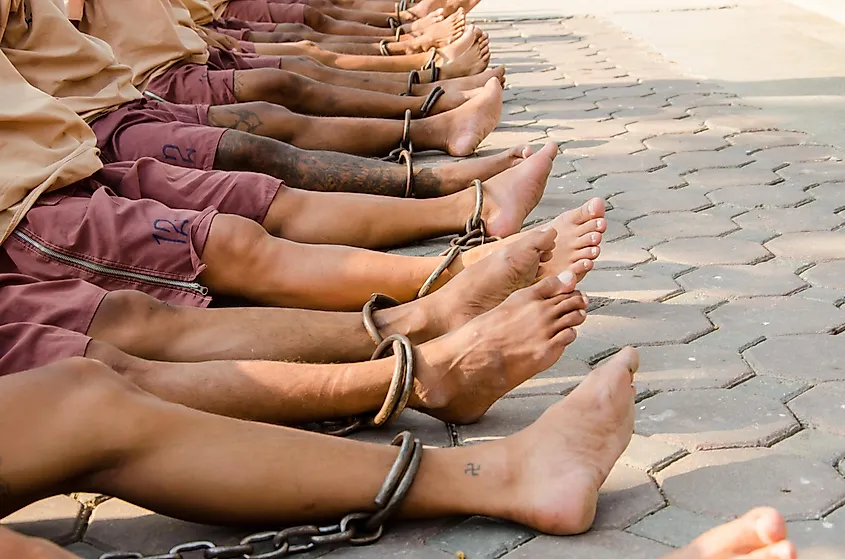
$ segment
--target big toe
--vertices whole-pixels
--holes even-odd
[[[588,223],[590,220],[605,216],[606,210],[606,205],[604,200],[600,198],[592,198],[574,211],[568,213],[573,224],[578,225],[582,225]]]
[[[786,538],[786,525],[782,517],[776,510],[766,507],[760,507],[752,510],[740,518],[716,528],[704,534],[695,540],[691,546],[699,552],[702,559],[717,559],[755,552],[782,541]]]

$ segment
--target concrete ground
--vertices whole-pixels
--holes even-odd
[[[509,558],[642,559],[659,557],[705,530],[756,505],[775,505],[785,516],[803,559],[845,558],[845,308],[845,153],[840,114],[843,110],[841,25],[823,15],[781,2],[690,0],[566,1],[566,19],[552,2],[522,1],[517,15],[506,0],[484,0],[478,16],[554,19],[488,23],[497,62],[509,65],[509,81],[502,124],[482,146],[483,154],[521,143],[560,142],[562,150],[542,202],[529,219],[541,222],[595,195],[609,200],[609,228],[597,268],[582,285],[595,304],[576,341],[557,365],[516,389],[475,426],[453,426],[410,412],[388,430],[361,435],[365,440],[388,441],[395,432],[410,427],[427,445],[448,446],[472,444],[519,430],[574,387],[592,367],[627,343],[640,347],[642,366],[636,382],[638,419],[634,439],[602,490],[594,531],[575,538],[554,538],[486,518],[451,519],[394,526],[377,546],[311,552],[308,557],[446,559],[463,553],[469,559]],[[97,558],[102,550],[125,549],[158,554],[185,540],[237,541],[245,532],[174,521],[115,499],[78,495],[48,499],[4,520],[19,530],[56,539],[83,557]],[[400,251],[412,254],[436,254],[446,243],[440,240]]]

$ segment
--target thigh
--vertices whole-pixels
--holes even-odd
[[[200,211],[213,206],[222,213],[237,215],[261,223],[265,218],[271,204],[282,184],[279,179],[258,173],[226,171],[204,171],[171,166],[152,159],[143,159],[132,163],[108,164],[94,176],[96,180],[113,190],[122,197],[134,200],[145,198],[155,200],[170,208]]]
[[[91,126],[97,136],[103,159],[110,162],[131,161],[146,157],[151,157],[172,165],[207,170],[213,168],[218,144],[224,130],[208,125],[208,105],[180,105],[152,101],[124,106],[94,122]]]
[[[81,279],[109,291],[121,289],[137,289],[168,303],[200,306],[209,304],[208,290],[196,281],[204,267],[201,258],[216,210],[212,207],[201,211],[173,209],[151,199],[131,200],[116,196],[111,190],[88,180],[83,187],[80,183],[69,193],[48,195],[29,211],[26,217],[2,247],[20,273],[43,280]]]
[[[246,70],[260,68],[274,68],[278,69],[280,66],[280,60],[278,56],[267,56],[247,53],[243,54],[217,48],[209,48],[209,65],[214,68],[221,70]]]
[[[198,105],[218,105],[233,104],[237,102],[234,92],[234,69],[217,69],[208,65],[203,65],[186,63],[176,65],[150,81],[145,91],[172,103]]]
[[[5,376],[44,366],[59,360],[74,357],[84,357],[91,339],[85,334],[52,326],[30,322],[0,323],[0,387]],[[2,496],[2,481],[0,481],[0,496]]]

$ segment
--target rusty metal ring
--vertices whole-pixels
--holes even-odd
[[[401,24],[397,19],[392,16],[388,16],[388,23],[390,27],[391,30],[394,30],[398,28]]]
[[[433,48],[429,50],[430,55],[429,59],[420,69],[424,71],[436,67],[436,59],[438,52],[436,48]]]
[[[433,83],[439,81],[440,72],[440,68],[436,66],[436,64],[432,66],[431,71],[431,82]]]
[[[401,305],[399,301],[389,296],[383,294],[375,293],[364,306],[362,312],[363,320],[363,324],[369,335],[376,345],[380,344],[384,339],[379,332],[374,320],[373,313],[376,311],[388,308],[392,308]]]
[[[395,34],[394,39],[396,42],[400,41],[400,37],[404,34],[404,30],[400,27],[397,27],[396,30]]]
[[[409,74],[408,81],[407,91],[406,95],[411,96],[413,93],[413,86],[421,83],[419,71],[415,70],[411,70]]]
[[[387,519],[394,514],[398,510],[408,493],[419,469],[422,457],[423,447],[419,440],[414,438],[410,462],[401,477],[398,485],[392,495],[388,503],[384,506],[370,518],[365,526],[366,529],[372,529],[377,526],[383,526]],[[404,436],[400,441],[404,444]],[[391,444],[395,444],[398,438]],[[412,435],[408,433],[409,438]]]
[[[475,188],[476,194],[476,202],[473,214],[467,227],[468,233],[470,229],[475,229],[483,226],[483,221],[482,217],[484,192],[483,191],[483,182],[479,179],[474,179],[470,185]]]
[[[390,42],[388,39],[382,39],[379,43],[379,47],[381,55],[384,56],[391,56],[391,55],[387,47]]]
[[[412,116],[412,112],[409,108],[405,113],[403,131],[402,140],[401,138],[400,147],[412,153],[413,153],[413,148],[410,137],[410,133]]]
[[[438,85],[431,90],[425,99],[421,107],[421,114],[422,118],[428,117],[435,104],[445,93],[445,91],[442,87]]]
[[[410,464],[413,456],[414,444],[414,440],[410,432],[406,431],[397,435],[391,443],[391,446],[398,446],[399,450],[398,454],[381,487],[374,501],[377,507],[381,509],[387,505],[395,492],[401,481],[402,476]]]
[[[406,150],[401,150],[399,154],[399,164],[404,159],[406,166],[406,183],[405,198],[415,198],[415,180],[413,162],[413,156],[411,152]]]
[[[371,426],[377,427],[395,420],[404,411],[413,389],[415,361],[414,357],[413,346],[406,336],[399,334],[393,334],[382,341],[372,355],[371,360],[377,360],[384,356],[387,350],[392,347],[393,353],[396,358],[396,364],[386,398],[380,410],[370,421]]]
[[[454,261],[462,251],[461,247],[452,247],[440,255],[445,257],[431,274],[420,289],[416,297],[418,299],[424,297],[430,292],[433,285],[443,273]]]

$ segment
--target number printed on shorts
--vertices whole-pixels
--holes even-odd
[[[185,230],[190,223],[188,219],[177,222],[165,219],[156,219],[153,223],[153,229],[158,232],[151,235],[157,244],[169,243],[188,244],[189,233]]]
[[[193,148],[186,148],[185,153],[183,153],[182,148],[176,145],[170,144],[165,144],[162,149],[162,154],[165,160],[176,161],[177,157],[184,163],[189,163],[195,166],[194,156],[197,150]]]

